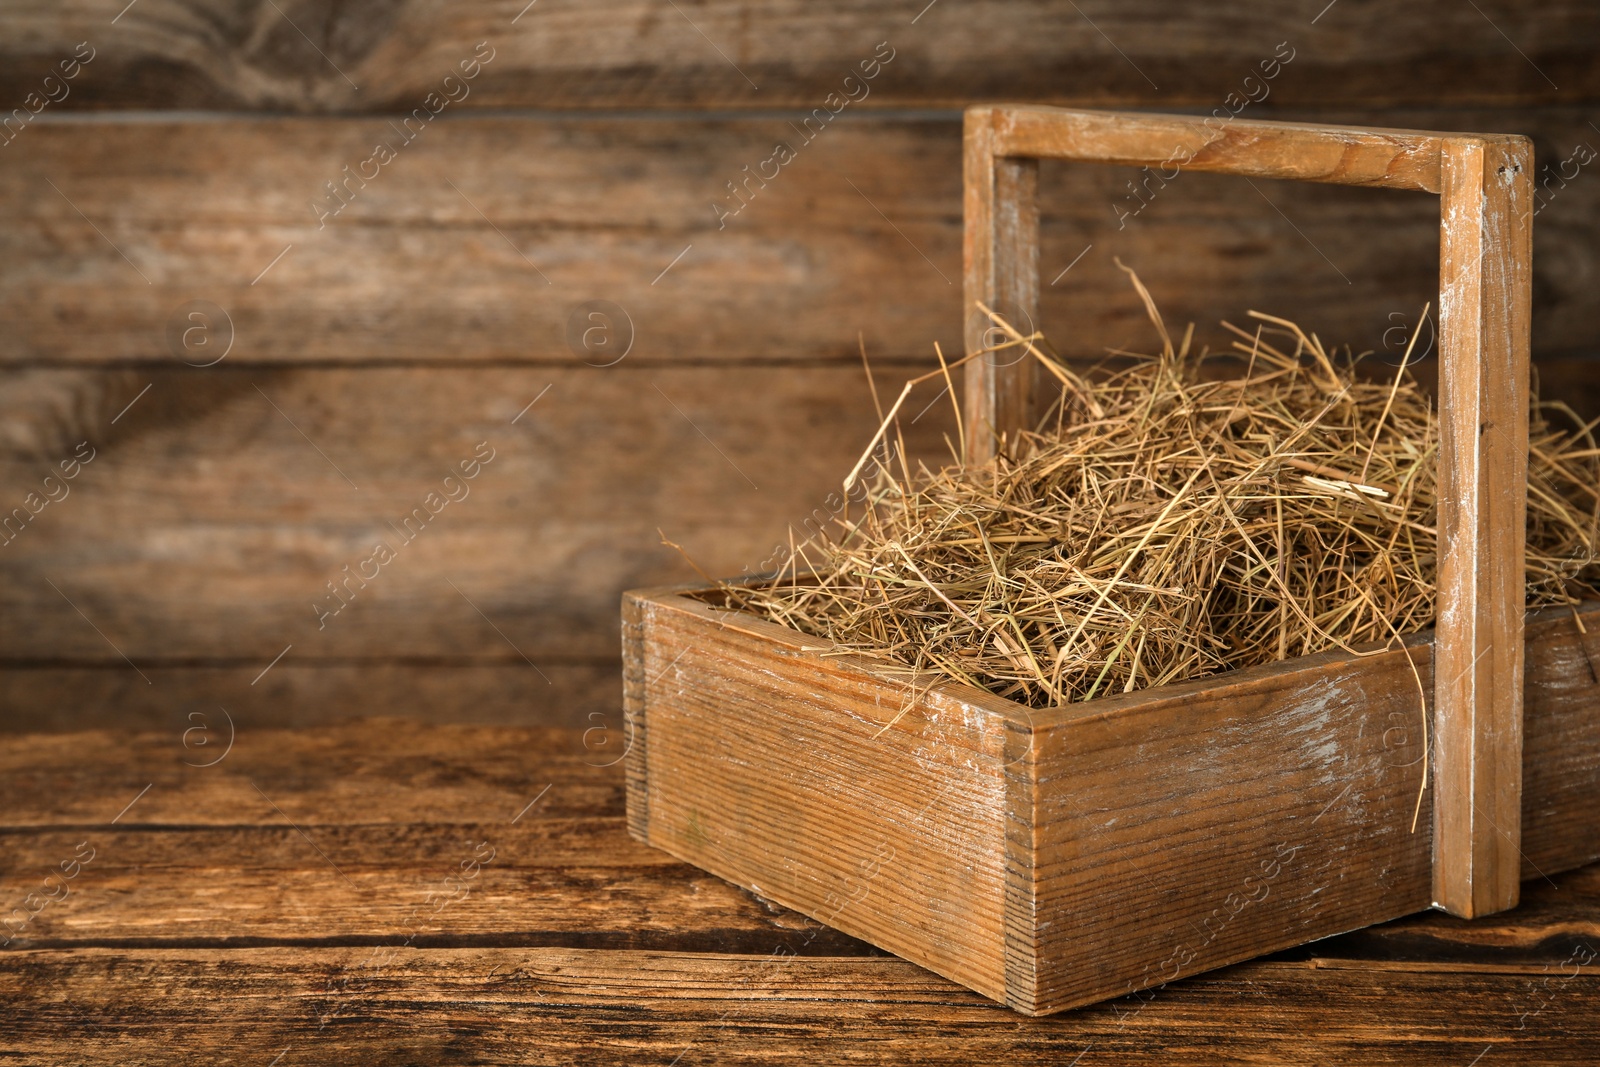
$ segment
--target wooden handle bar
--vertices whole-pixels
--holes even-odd
[[[981,349],[990,324],[975,307],[979,301],[1027,327],[1038,319],[1037,159],[1048,158],[1163,168],[1166,180],[1185,170],[1423,191],[1441,196],[1439,328],[1439,588],[1434,650],[1433,842],[1435,907],[1467,918],[1513,907],[1519,895],[1525,522],[1531,280],[1531,144],[1521,136],[1410,131],[1018,106],[983,106],[966,111],[964,166],[966,347]],[[998,439],[1031,424],[1034,361],[990,358],[968,363],[965,390],[968,463],[992,457]]]

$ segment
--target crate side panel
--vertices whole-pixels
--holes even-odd
[[[1003,925],[1005,858],[1004,721],[992,711],[943,693],[922,693],[906,713],[907,689],[747,628],[721,625],[709,609],[644,603],[643,686],[650,742],[647,750],[649,843],[763,896],[879,946],[996,999],[1005,998]]]
[[[1031,1010],[1043,1013],[1124,994],[1226,964],[1424,909],[1430,905],[1430,811],[1425,799],[1416,832],[1411,831],[1423,766],[1422,692],[1404,651],[1274,672],[1057,724],[1035,736],[1038,829],[1034,865],[1039,963]],[[1431,693],[1430,649],[1410,649],[1423,687]]]
[[[1522,877],[1528,880],[1600,860],[1600,605],[1584,605],[1581,628],[1572,615],[1529,624],[1524,685],[1524,717],[1522,823]]]

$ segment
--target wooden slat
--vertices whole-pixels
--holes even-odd
[[[57,732],[90,729],[141,730],[185,728],[197,720],[225,724],[222,707],[237,721],[256,727],[306,727],[379,714],[400,714],[433,722],[466,722],[489,725],[562,726],[594,731],[592,744],[617,746],[623,733],[619,702],[621,662],[613,659],[575,661],[541,660],[538,673],[508,647],[500,662],[482,662],[467,658],[424,661],[375,658],[359,661],[294,660],[292,653],[252,686],[265,664],[256,660],[140,667],[150,685],[106,647],[107,658],[57,661],[47,664],[0,661],[0,730],[6,733]]]
[[[1512,907],[1517,900],[1519,868],[1526,527],[1527,411],[1531,285],[1531,146],[1524,140],[1479,141],[1450,139],[1444,144],[1440,287],[1439,616],[1437,628],[1434,902],[1452,913],[1469,917]]]
[[[187,829],[99,827],[0,833],[7,862],[0,878],[2,899],[24,908],[29,894],[68,892],[19,928],[0,925],[3,952],[40,947],[74,949],[92,945],[231,948],[267,944],[384,944],[529,946],[765,953],[780,947],[813,955],[872,955],[878,950],[627,839],[622,816],[548,818],[537,807],[515,823],[497,811],[495,821],[365,826],[287,825]],[[93,857],[70,882],[43,884],[62,859]],[[274,802],[292,807],[295,793],[278,790]],[[345,808],[361,818],[360,798],[350,798]],[[187,789],[187,798],[204,804],[205,793]],[[15,925],[26,913],[8,912]]]
[[[1238,120],[1222,121],[1210,116],[1138,115],[1032,107],[992,109],[995,155],[1063,159],[1152,168],[1217,172],[1244,176],[1439,192],[1441,137],[1429,132],[1372,128],[1327,127],[1310,124]]]
[[[610,299],[631,315],[636,342],[621,366],[666,362],[858,363],[858,331],[874,359],[907,358],[931,368],[932,342],[962,350],[960,122],[877,117],[841,123],[807,146],[720,229],[715,204],[737,206],[725,185],[769,156],[777,140],[800,141],[785,119],[543,120],[467,116],[429,128],[320,231],[310,203],[395,131],[383,119],[92,122],[41,126],[0,152],[0,201],[27,205],[0,234],[0,314],[10,327],[0,360],[37,363],[171,362],[166,323],[188,301],[206,298],[230,312],[237,341],[226,362],[536,362],[583,368],[567,342],[568,317],[582,301]],[[1258,182],[1259,195],[1232,178],[1190,173],[1169,184],[1121,169],[1048,163],[1040,169],[1042,326],[1064,354],[1097,356],[1107,347],[1152,345],[1143,311],[1113,257],[1138,270],[1173,325],[1197,321],[1196,345],[1227,348],[1218,318],[1240,319],[1252,308],[1301,318],[1322,337],[1398,358],[1406,326],[1437,293],[1438,213],[1426,198],[1393,192]],[[1576,145],[1600,146],[1583,110],[1433,111],[1328,116],[1395,125],[1503,129],[1534,134],[1542,161],[1535,316],[1541,353],[1593,351],[1597,295],[1584,280],[1600,269],[1600,179],[1572,160]],[[203,144],[224,169],[167,166]]]
[[[1540,634],[1538,655],[1529,657],[1525,666],[1523,702],[1521,877],[1524,881],[1600,857],[1591,815],[1600,808],[1600,752],[1578,740],[1589,735],[1600,694],[1600,635],[1593,621],[1586,622],[1586,635],[1546,618],[1529,621],[1526,632]],[[1570,851],[1573,842],[1581,843],[1583,851]]]
[[[1038,726],[1029,762],[1035,768],[1033,845],[1016,853],[1020,874],[1037,885],[1036,986],[1021,994],[1028,1010],[1043,1013],[1103,997],[1106,989],[1129,991],[1426,908],[1429,904],[1429,834],[1409,832],[1424,751],[1419,690],[1404,652],[1369,658],[1317,657],[1296,663],[1293,671],[1254,672],[1087,704]],[[1431,676],[1426,646],[1411,651],[1425,686]]]
[[[13,325],[0,360],[58,363],[137,360],[176,364],[167,329],[176,311],[201,298],[225,309],[234,327],[229,362],[538,362],[580,368],[626,355],[623,366],[669,362],[813,362],[822,357],[859,363],[858,332],[873,355],[930,358],[942,309],[948,350],[960,348],[957,298],[960,180],[958,123],[842,123],[808,144],[783,120],[557,120],[471,116],[435,123],[408,145],[385,119],[91,122],[42,126],[0,152],[0,201],[33,206],[0,236],[0,311]],[[579,305],[597,299],[617,304],[631,321],[631,349],[620,324],[610,350],[574,350],[568,328]],[[780,139],[797,145],[798,157],[764,187],[754,174]],[[172,168],[200,138],[226,169]],[[381,141],[398,153],[367,182],[356,173]],[[348,205],[335,217],[326,183],[343,181]],[[748,180],[746,207],[726,186]]]
[[[56,663],[77,658],[158,667],[213,657],[236,662],[231,688],[212,691],[223,706],[253,699],[284,665],[383,657],[521,664],[531,684],[556,693],[539,673],[547,660],[617,656],[620,591],[643,582],[692,578],[695,572],[660,540],[663,532],[710,572],[734,575],[768,566],[790,523],[802,534],[829,521],[829,501],[878,424],[859,365],[774,374],[751,368],[560,369],[515,367],[261,370],[223,364],[206,371],[32,371],[0,398],[15,449],[1,470],[7,508],[20,505],[75,442],[90,438],[99,450],[59,503],[48,504],[0,553],[0,648],[7,659]],[[407,544],[395,529],[483,442],[495,451],[462,500],[448,504]],[[940,403],[907,429],[908,445],[937,460],[949,406]],[[365,588],[350,579],[380,540],[396,552]],[[328,582],[354,597],[331,619],[317,613],[339,605]],[[259,683],[256,677],[291,643],[294,648]]]
[[[989,346],[994,325],[982,307],[1004,316],[1013,328],[1030,334],[1039,317],[1039,250],[1038,165],[1035,160],[1003,158],[996,110],[974,108],[965,113],[963,160],[964,175],[963,302],[965,352],[974,352]],[[964,410],[972,416],[966,424],[965,460],[978,465],[994,454],[1000,434],[1014,438],[1016,429],[1032,425],[1030,399],[1036,364],[1032,358],[1014,351],[993,354],[966,366]]]
[[[1468,1064],[1475,1057],[1534,1065],[1591,1063],[1588,1037],[1600,1023],[1600,983],[1588,975],[1559,984],[1536,1016],[1540,992],[1526,975],[1367,974],[1276,962],[1249,964],[1171,987],[1152,997],[1041,1019],[1025,1019],[897,959],[799,959],[546,949],[370,950],[308,949],[28,952],[8,955],[0,972],[0,999],[12,1006],[7,1044],[32,1063],[191,1063],[198,1051],[219,1062],[382,1064],[405,1060],[497,1064],[596,1062],[822,1063],[850,1055],[931,1065],[983,1062],[1144,1064],[1176,1052],[1189,1064],[1352,1062],[1391,1067],[1421,1063]]]
[[[626,781],[628,831],[635,839],[648,842],[650,834],[650,813],[648,782],[648,733],[644,715],[644,704],[648,679],[645,666],[645,621],[642,603],[636,597],[624,596],[622,606],[623,678],[623,725],[626,741],[623,764]]]
[[[1341,4],[1328,11],[1246,0],[1199,8],[1163,0],[1000,1],[975,8],[947,3],[885,7],[840,2],[706,0],[680,12],[641,0],[543,0],[529,11],[524,0],[497,0],[465,7],[410,0],[378,5],[320,6],[310,2],[185,4],[179,0],[142,0],[125,14],[86,2],[46,5],[12,0],[0,7],[0,97],[13,107],[86,38],[98,51],[63,103],[68,108],[242,108],[296,111],[408,109],[416,106],[483,40],[497,50],[461,106],[550,108],[819,107],[881,40],[897,51],[858,107],[963,106],[975,98],[1097,105],[1224,106],[1229,94],[1260,96],[1260,63],[1290,55],[1265,105],[1578,101],[1600,94],[1592,58],[1600,28],[1593,6],[1572,0],[1525,6],[1456,4],[1430,0],[1381,7]]]
[[[240,721],[234,750],[210,768],[195,764],[217,760],[217,751],[183,735],[187,725],[158,732],[103,730],[11,737],[0,749],[0,827],[12,831],[67,826],[104,829],[126,808],[116,825],[122,828],[283,827],[290,821],[303,828],[352,825],[475,825],[512,820],[548,784],[552,789],[534,810],[543,818],[623,817],[622,777],[617,765],[603,769],[579,731],[569,729],[434,725],[396,717],[306,728],[257,728]]]

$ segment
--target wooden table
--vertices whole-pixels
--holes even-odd
[[[1059,1064],[1212,1063],[1513,1064],[1595,1063],[1600,1046],[1600,865],[1525,886],[1520,908],[1473,924],[1432,913],[1175,983],[1147,994],[1047,1018],[1027,1019],[926,972],[631,841],[624,830],[623,781],[615,732],[432,725],[390,718],[305,730],[254,730],[241,722],[230,750],[226,722],[188,724],[191,732],[34,734],[8,738],[0,753],[0,894],[15,933],[0,955],[0,1062],[294,1064],[852,1062]]]

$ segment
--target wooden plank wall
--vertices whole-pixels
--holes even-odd
[[[498,0],[494,3],[84,0],[48,5],[0,1],[0,517],[13,516],[0,547],[0,722],[10,729],[173,723],[219,707],[254,725],[289,725],[369,712],[479,721],[618,725],[617,596],[623,588],[693,577],[662,533],[719,574],[761,565],[789,526],[819,513],[876,422],[855,351],[863,338],[885,389],[960,345],[960,106],[1005,100],[1526,133],[1537,143],[1534,357],[1547,391],[1600,415],[1600,365],[1591,362],[1600,300],[1599,9],[1573,0],[1545,4],[1242,0],[1200,8],[1167,0],[894,4]],[[1217,343],[1216,318],[1269,309],[1389,359],[1437,284],[1437,203],[1428,197],[1187,175],[1167,184],[1130,171],[1057,167],[1042,175],[1044,328],[1075,357],[1150,340],[1115,258],[1141,271],[1172,322],[1201,321],[1200,338]],[[941,402],[909,429],[912,451],[938,457],[949,422]],[[586,334],[591,301],[609,301],[612,331]]]

